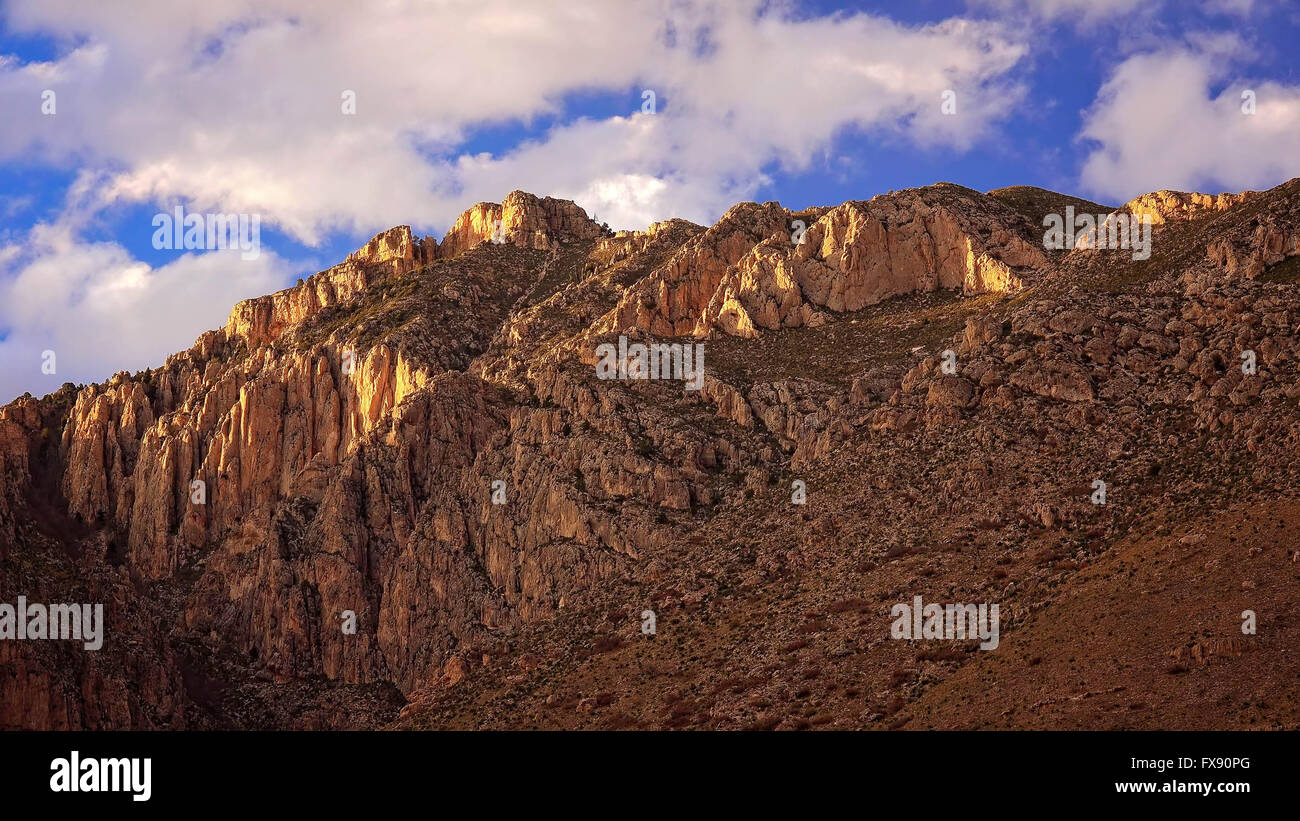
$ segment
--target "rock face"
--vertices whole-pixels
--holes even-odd
[[[16,538],[17,522],[24,491],[31,484],[31,471],[29,449],[29,436],[39,428],[40,416],[36,399],[20,399],[0,409],[0,552],[13,547]]]
[[[615,310],[602,324],[602,328],[611,331],[634,328],[665,336],[675,336],[692,333],[699,323],[701,314],[730,268],[738,263],[761,241],[786,231],[790,213],[775,203],[756,204],[746,203],[732,207],[714,226],[689,241],[649,277],[629,290]]]
[[[409,226],[399,226],[378,235],[339,265],[310,277],[296,286],[271,295],[243,301],[234,307],[225,327],[225,340],[242,340],[249,349],[256,349],[274,342],[287,329],[330,307],[346,301],[374,283],[392,276],[400,276],[428,264],[437,256],[437,243],[429,237],[421,241],[413,239]]]
[[[1138,196],[1122,208],[1140,220],[1148,216],[1153,224],[1184,221],[1209,212],[1222,212],[1244,203],[1258,192],[1226,193],[1214,195],[1163,190]]]
[[[888,298],[909,293],[959,288],[966,294],[1016,291],[1024,285],[1021,274],[1047,262],[1043,254],[1013,231],[1014,217],[994,201],[955,186],[936,186],[930,189],[906,191],[864,203],[848,203],[823,214],[796,243],[784,236],[769,238],[741,259],[718,286],[694,331],[699,335],[712,326],[732,335],[754,337],[759,330],[822,324],[827,319],[820,307],[839,313],[859,310]]]
[[[1243,277],[1253,279],[1268,269],[1300,253],[1300,232],[1285,213],[1280,214],[1273,211],[1261,215],[1249,230],[1245,226],[1220,237],[1207,246],[1207,259],[1231,278]]]
[[[450,258],[486,242],[496,241],[534,249],[549,250],[559,242],[594,238],[602,235],[603,229],[587,217],[585,211],[571,201],[539,197],[520,191],[513,191],[500,203],[479,203],[461,215],[444,238],[439,256]]]
[[[438,255],[438,244],[431,236],[418,240],[413,237],[409,226],[398,226],[378,235],[360,249],[349,256],[346,261],[362,267],[392,263],[393,273],[399,275],[432,262]]]
[[[0,600],[104,602],[108,641],[97,653],[58,643],[0,641],[0,728],[371,727],[394,722],[415,726],[739,726],[797,726],[806,710],[779,712],[811,683],[861,676],[870,704],[834,685],[818,695],[837,724],[889,726],[924,709],[928,695],[893,673],[955,677],[959,660],[924,657],[875,635],[890,592],[916,588],[1004,601],[1010,630],[1072,585],[1072,573],[1117,544],[1147,513],[1230,492],[1239,468],[1259,487],[1294,484],[1288,449],[1295,445],[1300,303],[1284,277],[1300,228],[1300,182],[1240,199],[1157,193],[1129,204],[1162,214],[1149,270],[1088,250],[1046,257],[1033,205],[1050,191],[992,197],[946,183],[798,213],[774,203],[736,205],[709,228],[674,219],[611,235],[571,202],[518,193],[466,210],[440,244],[398,226],[296,287],[235,305],[228,322],[155,369],[13,402],[0,410]],[[706,346],[703,385],[687,392],[677,380],[598,379],[596,346],[618,338]],[[647,684],[586,693],[606,663],[625,670],[648,651]],[[639,629],[646,609],[687,641],[648,644]],[[1105,507],[1089,502],[1092,479],[1103,477],[1126,503]],[[832,633],[861,616],[859,638]],[[1169,647],[1201,640],[1171,635]]]
[[[736,205],[719,223],[691,242],[642,286],[630,292],[604,326],[610,330],[639,329],[655,334],[707,336],[717,331],[751,339],[766,330],[823,324],[828,318],[822,308],[839,313],[855,311],[897,295],[957,288],[968,294],[1016,291],[1033,268],[1047,264],[1043,253],[1023,238],[1024,219],[994,199],[957,186],[942,184],[928,188],[903,191],[806,215],[807,221],[773,203]]]

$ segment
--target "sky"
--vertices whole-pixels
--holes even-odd
[[[340,260],[375,234],[400,223],[439,239],[463,209],[519,190],[571,199],[617,230],[674,216],[709,225],[736,202],[775,200],[792,209],[868,198],[887,191],[948,181],[983,190],[1017,184],[1042,186],[1114,205],[1158,188],[1217,192],[1269,188],[1300,174],[1300,3],[1283,0],[913,0],[843,3],[766,0],[470,0],[359,2],[355,0],[0,0],[0,402],[156,366],[208,329],[222,326],[234,302],[283,288]],[[256,252],[166,247],[158,221],[181,207],[183,214],[235,214],[258,226]]]

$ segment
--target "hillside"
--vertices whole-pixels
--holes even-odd
[[[467,210],[440,242],[397,226],[296,287],[235,305],[228,322],[154,369],[0,408],[0,601],[104,602],[108,636],[98,652],[65,642],[0,642],[0,729],[26,728],[1292,728],[1298,728],[1300,552],[1286,537],[1300,521],[1298,473],[1300,179],[1265,192],[1215,196],[1156,191],[1122,207],[1154,222],[1149,260],[1114,249],[1044,250],[1042,217],[1068,205],[1102,215],[1111,208],[1026,186],[981,193],[949,182],[796,213],[774,203],[739,203],[710,227],[675,219],[614,235],[570,202],[520,193]],[[891,638],[891,607],[912,600],[998,603],[1001,643]],[[704,347],[702,382],[599,378],[603,347],[655,342]],[[1242,634],[1242,611],[1257,613],[1257,633]]]

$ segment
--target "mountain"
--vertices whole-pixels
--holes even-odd
[[[0,728],[964,728],[1298,728],[1300,553],[1285,537],[1298,525],[1300,179],[1268,191],[1218,196],[1155,191],[1118,209],[1152,224],[1148,259],[1127,248],[1044,247],[1046,214],[1110,214],[1114,208],[1027,186],[982,193],[947,182],[794,213],[773,202],[736,204],[712,227],[671,219],[639,232],[609,232],[571,202],[519,193],[466,210],[440,243],[399,226],[293,288],[236,304],[227,322],[156,368],[0,408],[0,602],[103,602],[107,629],[100,651],[61,641],[0,641]],[[891,639],[895,606],[926,601],[999,605],[999,643]],[[607,357],[656,343],[655,355],[696,357],[663,379],[607,378]]]

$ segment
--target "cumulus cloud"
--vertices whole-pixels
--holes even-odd
[[[96,382],[120,370],[134,371],[161,364],[164,354],[189,348],[200,330],[222,326],[231,306],[242,298],[276,289],[290,274],[288,263],[264,249],[256,260],[243,260],[237,250],[182,255],[157,269],[134,259],[126,249],[114,242],[86,242],[65,222],[35,225],[22,244],[0,247],[0,403],[26,391],[43,394],[66,382]],[[44,352],[54,351],[55,374],[43,374]]]
[[[1227,56],[1241,50],[1235,38],[1201,38],[1196,46],[1133,56],[1121,63],[1108,78],[1085,116],[1081,136],[1090,147],[1080,175],[1086,189],[1099,197],[1122,201],[1144,192],[1164,188],[1217,192],[1269,187],[1300,173],[1300,86],[1226,76]],[[1254,114],[1248,114],[1244,92],[1254,93]]]
[[[864,14],[798,19],[783,4],[723,3],[480,0],[431,4],[366,4],[296,0],[236,0],[194,8],[151,0],[88,9],[73,0],[18,0],[10,5],[8,24],[21,31],[51,33],[81,44],[53,63],[0,65],[0,105],[33,112],[0,135],[0,157],[79,158],[116,171],[99,192],[104,202],[188,200],[196,209],[256,212],[309,244],[332,228],[362,234],[403,222],[441,231],[475,199],[498,199],[514,187],[587,198],[619,228],[684,212],[705,217],[762,184],[766,166],[801,168],[843,129],[882,129],[925,144],[969,149],[1020,95],[1006,75],[1025,52],[993,23],[954,21],[914,28]],[[563,121],[540,140],[483,158],[462,153],[467,139],[484,124],[525,123],[563,113],[567,95],[594,92],[628,95],[627,115],[591,122]],[[653,89],[662,103],[654,116],[640,116],[640,88]],[[947,88],[958,93],[958,116],[940,116],[939,96]],[[57,116],[37,117],[41,90],[57,92]],[[356,94],[356,115],[342,114],[343,92]]]

